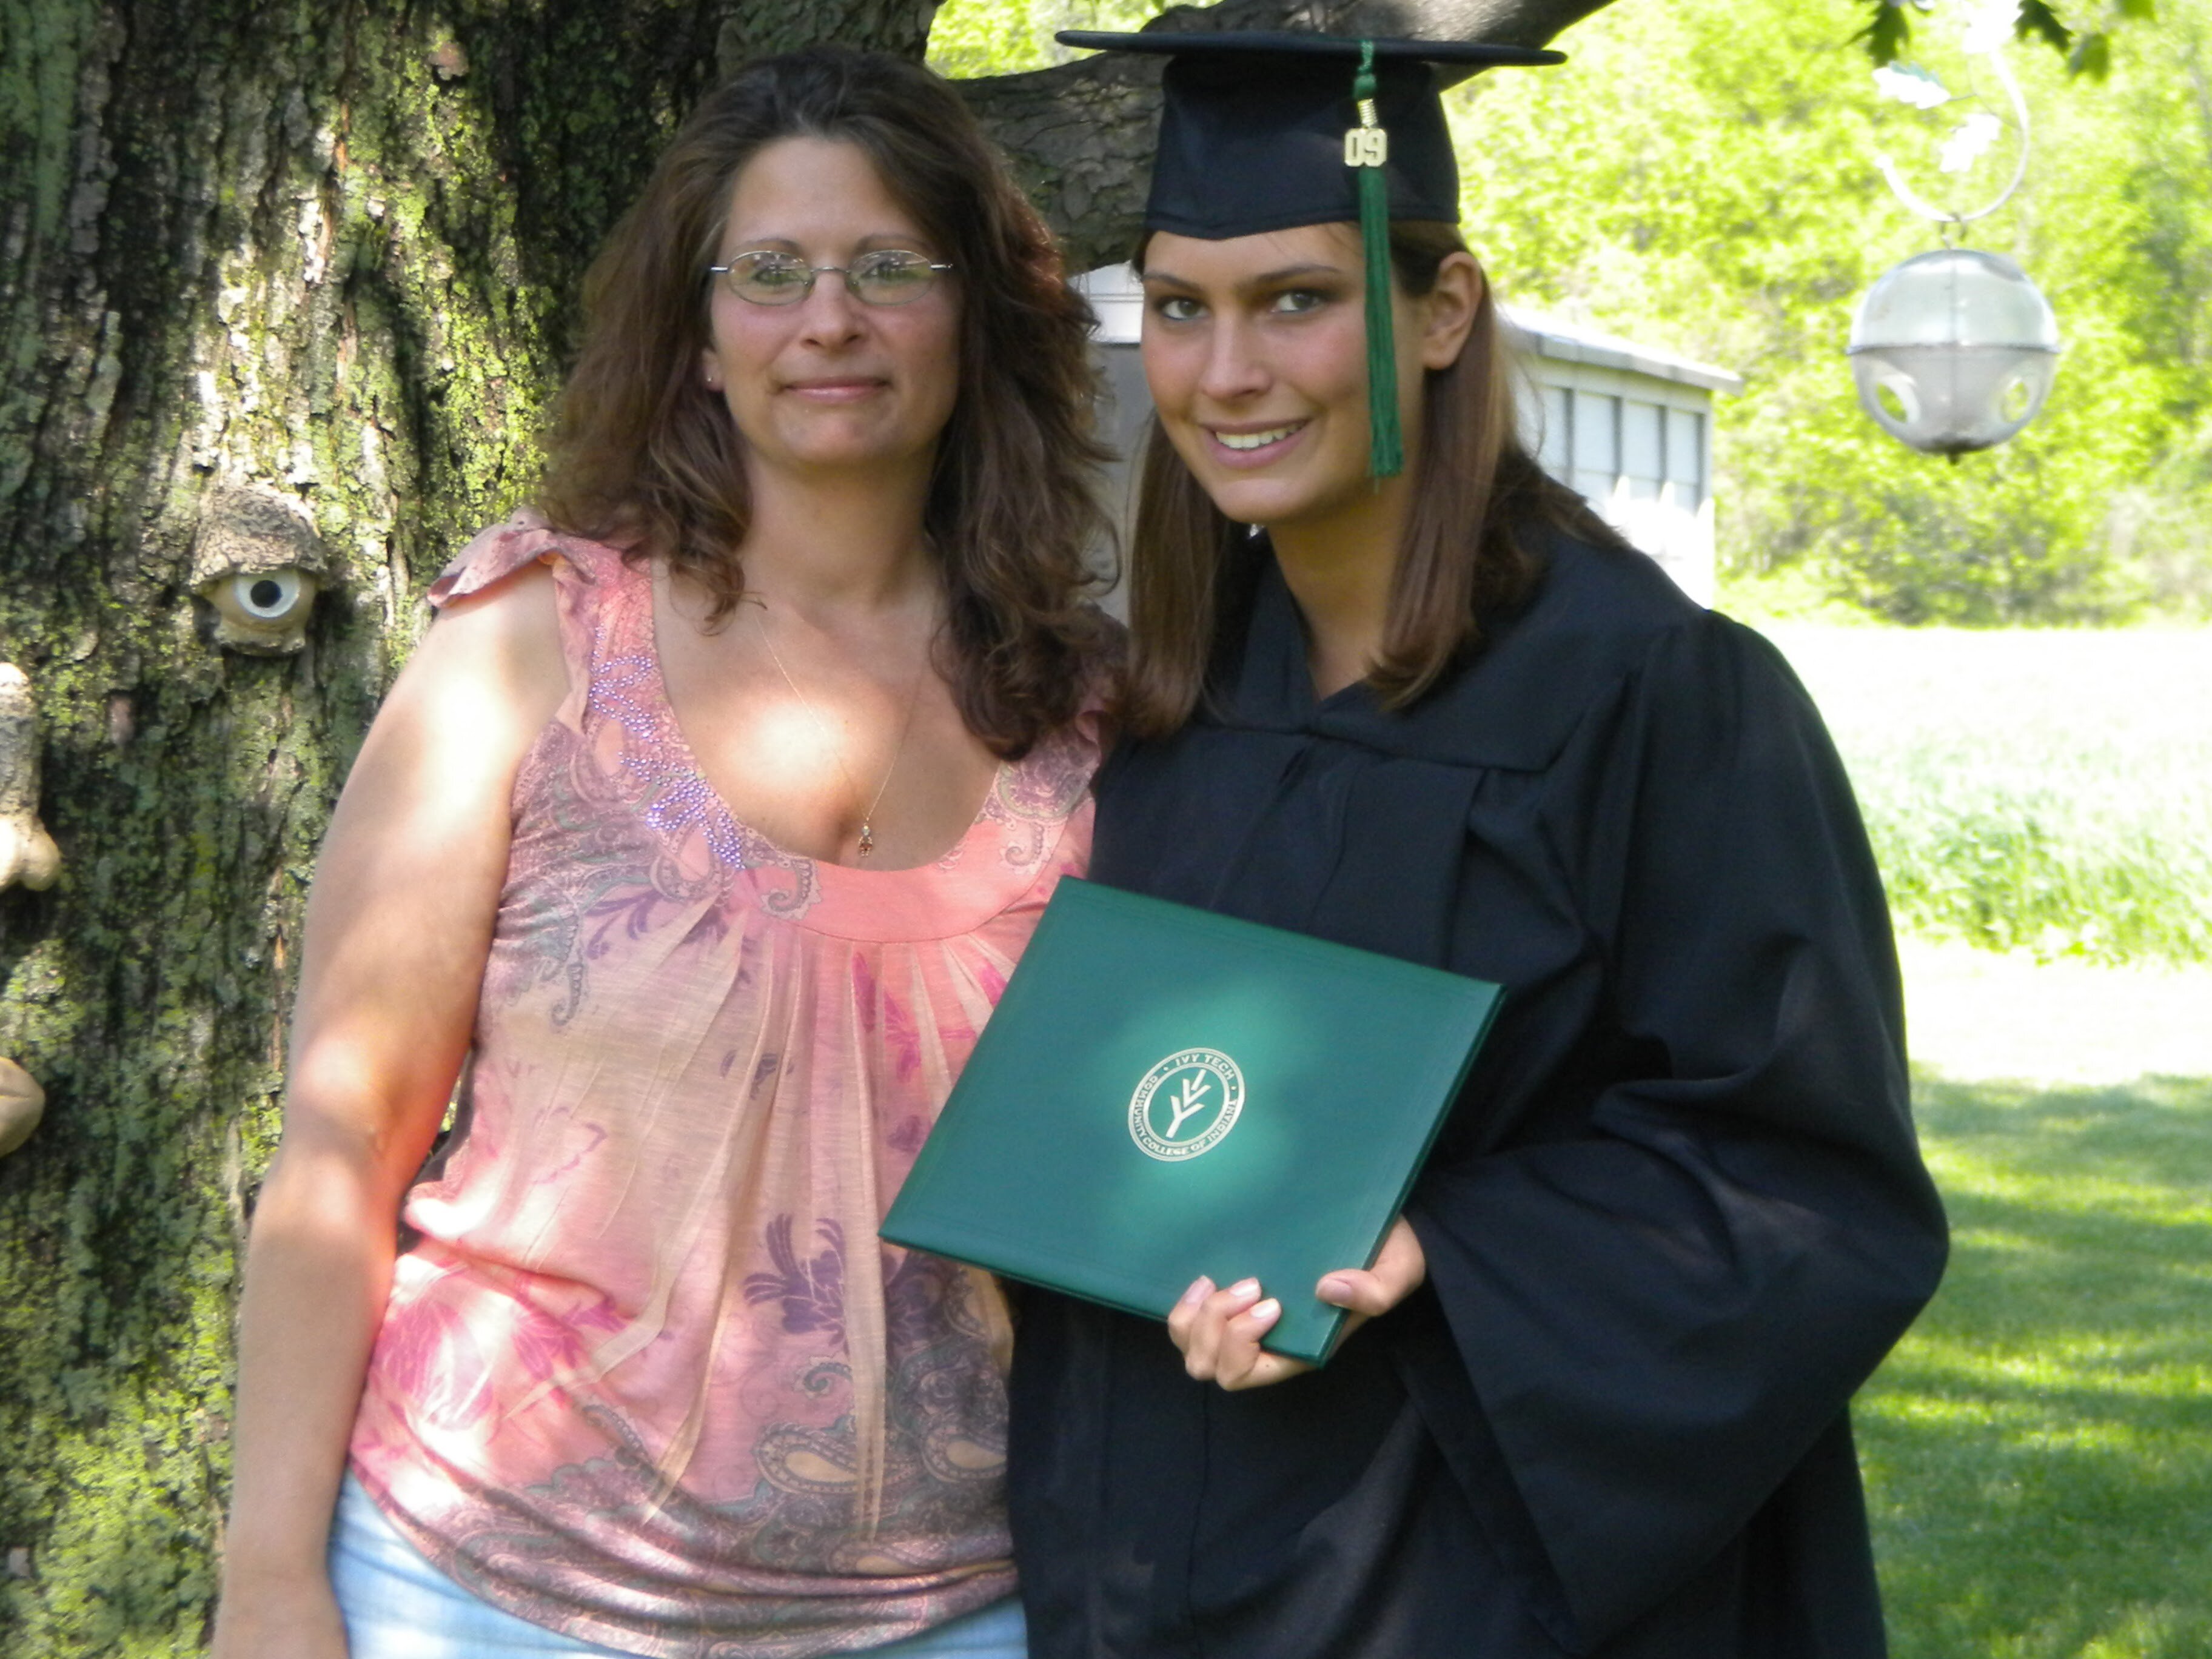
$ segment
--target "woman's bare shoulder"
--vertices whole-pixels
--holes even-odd
[[[473,824],[501,841],[514,777],[531,745],[560,708],[569,690],[555,584],[550,570],[538,564],[518,570],[492,587],[447,603],[390,688],[352,768],[331,834],[338,844],[362,830],[381,835],[417,818],[445,824],[452,833],[466,834]]]
[[[532,735],[556,713],[568,689],[556,580],[549,566],[535,562],[522,565],[490,586],[447,599],[397,682],[386,706],[431,716],[439,721],[489,722],[500,730],[519,726]]]

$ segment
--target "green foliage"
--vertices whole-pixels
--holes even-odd
[[[1924,933],[1955,935],[1992,948],[2056,949],[2105,960],[2212,961],[2212,921],[2194,901],[2208,872],[2203,859],[2177,870],[2159,840],[2139,830],[2083,837],[2072,820],[2074,802],[2051,792],[2000,793],[1956,807],[1947,804],[1939,792],[1943,780],[1923,774],[1914,781],[1920,799],[1934,804],[1913,813],[1890,812],[1871,828],[1883,868],[1893,872],[1891,897],[1901,922]]]
[[[1874,18],[1856,39],[1863,40],[1875,64],[1881,67],[1900,60],[1910,44],[1911,30],[1909,15],[1905,5],[1895,0],[1875,0]]]
[[[1948,1081],[1921,1076],[1914,1090],[1923,1141],[1954,1224],[1953,1263],[1939,1297],[1860,1397],[1856,1413],[1896,1659],[2200,1659],[2212,1646],[2212,1323],[2203,1316],[2212,1265],[2212,1079],[2160,1079],[2108,1091]]]
[[[929,66],[949,77],[969,78],[1015,73],[1067,61],[1082,54],[1058,46],[1051,37],[1060,29],[1135,30],[1170,0],[944,0],[932,24],[927,58]]]
[[[1504,300],[1727,366],[1749,382],[1717,416],[1718,537],[1724,569],[1740,578],[1801,566],[1836,596],[1902,623],[2110,622],[2145,611],[2212,615],[2212,0],[2175,0],[2155,28],[2109,36],[2111,82],[2094,93],[2071,83],[2055,54],[2016,54],[2036,130],[2027,185],[2003,212],[1972,228],[1971,243],[2019,259],[2054,303],[2067,347],[2050,406],[2011,445],[1952,464],[1906,451],[1860,414],[1843,349],[1856,301],[1886,268],[1939,239],[1894,201],[1872,160],[1881,148],[1969,207],[1996,195],[2013,159],[2004,141],[1964,180],[1935,172],[1935,143],[1955,126],[1965,100],[1922,115],[1880,97],[1851,34],[1859,0],[1749,8],[1729,0],[1612,5],[1565,39],[1571,62],[1554,71],[1485,76],[1454,95],[1470,238]],[[1942,12],[1921,21],[1924,47],[1940,48]]]
[[[2097,27],[2072,28],[2046,0],[2019,0],[2014,28],[2016,38],[2047,45],[2060,56],[2071,73],[2101,82],[2110,70],[2110,31],[2122,22],[2156,21],[2155,0],[2109,0]],[[1874,10],[1870,21],[1852,39],[1863,42],[1875,65],[1886,66],[1902,59],[1913,35],[1908,4],[1922,12],[1930,9],[1934,0],[1862,0]]]
[[[2108,77],[2111,66],[2111,54],[2109,37],[2100,32],[2082,35],[2068,58],[2069,70],[2100,83]]]
[[[2212,635],[2201,629],[1973,633],[1782,625],[1771,629],[1820,706],[1850,771],[1897,919],[1908,930],[1999,949],[2107,962],[2212,963]]]
[[[2073,44],[2074,35],[2045,0],[2021,0],[2015,27],[2016,37],[2022,40],[2039,40],[2062,54],[2067,53]]]

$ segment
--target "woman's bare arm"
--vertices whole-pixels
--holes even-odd
[[[322,850],[307,912],[283,1137],[252,1218],[241,1314],[233,1505],[215,1650],[218,1659],[322,1658],[345,1651],[324,1565],[328,1528],[371,1343],[388,1292],[399,1202],[435,1134],[469,1040],[507,857],[511,793],[519,763],[566,692],[550,573],[536,567],[445,611],[394,685],[349,775]]]

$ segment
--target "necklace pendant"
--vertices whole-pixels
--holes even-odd
[[[865,820],[859,830],[857,851],[860,856],[866,857],[872,854],[874,844],[872,824]]]

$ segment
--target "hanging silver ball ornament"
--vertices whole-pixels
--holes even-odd
[[[2017,264],[1999,255],[1968,249],[1945,249],[1911,258],[1883,275],[1867,292],[1854,319],[1848,348],[1861,401],[1869,416],[1886,431],[1917,451],[1954,456],[1993,447],[2012,438],[2039,412],[2050,392],[2061,347],[2055,315],[2046,300]]]

